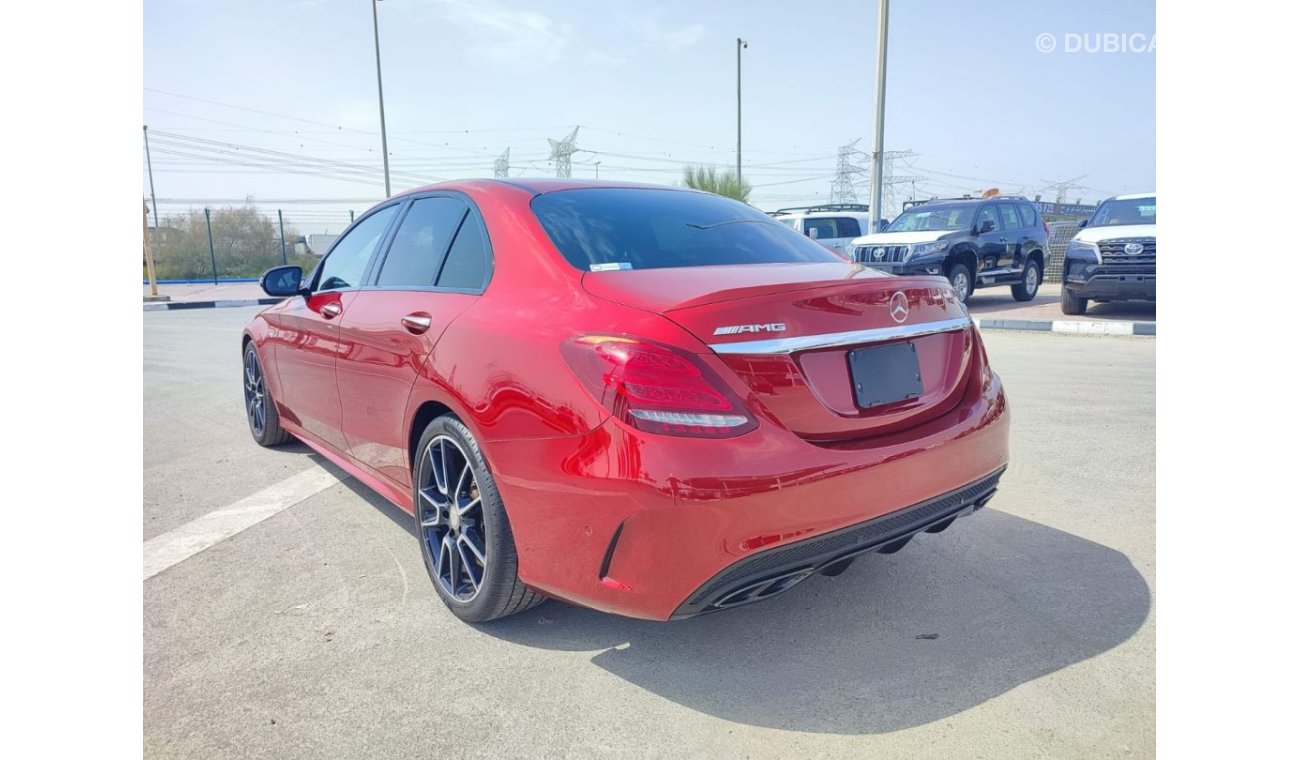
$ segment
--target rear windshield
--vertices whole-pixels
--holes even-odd
[[[538,195],[532,202],[532,209],[556,247],[575,268],[592,271],[770,263],[843,262],[835,253],[752,207],[720,196],[697,192],[632,188],[594,188],[559,191]]]

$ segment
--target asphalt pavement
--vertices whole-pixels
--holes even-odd
[[[331,484],[144,580],[144,744],[147,757],[688,757],[1150,757],[1155,744],[1155,341],[1148,339],[990,331],[984,334],[992,362],[1008,387],[1013,420],[1013,461],[991,506],[936,535],[923,535],[895,555],[867,555],[837,578],[815,577],[771,601],[673,624],[635,621],[552,602],[492,625],[466,626],[441,607],[426,575],[408,516],[350,478]],[[145,313],[144,538],[156,540],[322,465],[304,446],[264,450],[249,439],[241,409],[239,332],[255,308]]]

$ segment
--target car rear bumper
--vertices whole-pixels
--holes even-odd
[[[583,436],[484,444],[484,448],[510,518],[519,557],[518,574],[527,585],[546,595],[617,614],[659,620],[690,616],[717,606],[746,583],[771,579],[770,572],[806,570],[793,559],[799,545],[827,550],[809,553],[810,566],[819,569],[855,553],[883,550],[920,530],[935,528],[984,502],[1008,460],[1009,412],[999,378],[991,372],[985,385],[972,379],[969,393],[954,409],[909,431],[841,445],[815,445],[766,420],[752,433],[728,440],[672,438],[641,433],[612,420]]]
[[[922,532],[941,533],[959,517],[966,516],[983,507],[993,497],[1003,470],[999,471],[962,488],[855,526],[760,553],[734,563],[705,584],[673,613],[672,619],[680,619],[763,600],[785,591],[812,575],[840,566],[863,554],[877,552],[889,554],[899,550],[916,535]]]
[[[1064,286],[1073,296],[1092,299],[1139,300],[1156,300],[1156,274],[1151,274],[1114,274],[1096,275],[1086,280],[1078,279],[1067,279]]]

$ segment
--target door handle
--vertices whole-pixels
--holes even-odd
[[[320,309],[320,312],[324,318],[331,319],[340,315],[342,311],[341,305],[332,302],[323,305]]]
[[[423,312],[418,312],[402,316],[400,321],[403,327],[410,332],[417,335],[424,333],[431,327],[432,321],[431,315]]]

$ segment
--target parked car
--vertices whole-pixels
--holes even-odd
[[[307,278],[294,266],[272,268],[261,280],[265,292],[285,299],[259,313],[245,329],[242,346],[244,397],[252,437],[268,447],[298,439],[412,515],[428,572],[441,601],[463,620],[483,622],[521,611],[548,597],[644,619],[682,618],[770,598],[814,574],[836,575],[863,552],[895,552],[920,532],[937,532],[989,502],[1008,460],[1009,415],[1004,392],[974,327],[949,285],[937,277],[892,277],[840,259],[813,241],[743,203],[686,189],[572,180],[472,180],[434,185],[388,199],[355,221]]]
[[[851,240],[871,231],[869,206],[862,204],[826,204],[814,206],[784,208],[770,213],[774,218],[799,232],[840,253],[847,259],[851,259]]]
[[[1103,202],[1070,242],[1065,255],[1060,303],[1063,314],[1076,315],[1085,313],[1089,300],[1104,302],[1123,300],[1156,300],[1156,197],[1154,193],[1115,196]]]
[[[942,275],[948,278],[960,301],[964,302],[974,289],[1010,285],[1016,301],[1028,301],[1035,297],[1041,283],[1048,249],[1048,227],[1031,202],[1021,196],[997,196],[987,199],[950,199],[929,201],[909,206],[881,233],[860,237],[852,241],[853,259],[870,267],[894,274]]]

